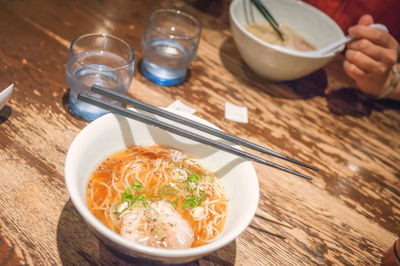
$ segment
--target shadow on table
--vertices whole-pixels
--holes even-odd
[[[1,110],[0,108],[0,125],[6,121],[7,121],[10,116],[11,116],[12,112],[12,108],[9,106],[8,105],[4,106]]]
[[[101,243],[91,232],[89,228],[76,210],[70,199],[65,205],[60,216],[57,227],[57,244],[59,256],[63,265],[164,265],[155,261],[131,257],[109,248]],[[186,266],[194,266],[202,264],[223,265],[233,265],[236,257],[236,243],[234,241],[226,246],[199,260],[184,264],[179,264]]]
[[[176,87],[181,85],[189,81],[191,77],[191,70],[189,65],[189,68],[187,70],[186,76],[184,80],[180,83],[175,85],[161,85],[153,82],[148,79],[147,78],[144,74],[142,70],[143,57],[139,59],[138,60],[137,66],[135,71],[136,71],[149,82],[150,82],[156,85],[161,86],[165,89],[166,89],[169,87]]]
[[[68,88],[68,89],[64,95],[63,94],[62,100],[62,104],[66,112],[76,119],[85,122],[91,122],[87,120],[74,113],[70,106],[69,102],[69,98],[70,88]]]
[[[231,72],[241,83],[250,88],[260,90],[272,96],[294,100],[302,100],[317,97],[325,97],[330,111],[336,115],[347,115],[355,117],[360,117],[369,116],[374,111],[381,111],[391,109],[400,110],[400,102],[387,99],[377,99],[360,91],[356,88],[343,88],[337,89],[326,94],[325,91],[328,85],[327,76],[323,69],[318,70],[305,77],[290,81],[275,83],[264,79],[256,75],[243,61],[235,44],[233,38],[229,38],[220,46],[220,54],[221,60],[227,70]],[[237,68],[237,64],[232,64],[232,59],[231,55],[236,55],[241,68]]]

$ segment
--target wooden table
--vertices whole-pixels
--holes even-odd
[[[68,56],[70,42],[79,35],[94,32],[105,32],[118,36],[132,45],[136,54],[136,71],[128,94],[145,102],[164,107],[178,99],[197,110],[196,114],[228,132],[316,166],[321,171],[315,172],[272,158],[268,158],[275,162],[313,176],[314,180],[308,181],[263,165],[254,164],[260,183],[260,200],[257,214],[250,225],[233,243],[190,265],[269,265],[351,264],[362,265],[378,264],[385,251],[393,244],[400,232],[400,106],[397,102],[372,100],[353,89],[354,85],[341,69],[341,55],[323,69],[305,78],[291,82],[271,83],[259,78],[244,64],[233,41],[229,26],[227,1],[184,0],[118,1],[73,0],[65,1],[35,0],[17,1],[0,1],[0,89],[12,83],[16,86],[9,104],[0,113],[0,265],[28,264],[32,265],[55,264],[75,265],[96,264],[139,264],[143,261],[125,259],[109,251],[90,233],[70,201],[64,182],[64,162],[69,146],[76,135],[88,123],[75,119],[68,111],[67,100],[68,86],[65,79],[65,67]],[[158,8],[175,8],[190,13],[200,21],[203,31],[197,56],[190,66],[190,75],[184,84],[173,87],[162,87],[149,82],[139,72],[137,66],[142,56],[141,39],[148,14]],[[247,106],[249,114],[249,124],[234,123],[224,118],[224,102]]]

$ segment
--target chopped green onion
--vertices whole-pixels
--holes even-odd
[[[186,200],[182,207],[185,209],[192,209],[201,205],[202,202],[205,195],[205,193],[202,193],[200,196],[196,197],[196,195],[192,195],[192,197]]]
[[[142,194],[138,196],[137,199],[138,200],[142,200],[140,201],[146,200],[146,195]]]
[[[177,204],[174,202],[169,200],[168,202],[175,208],[177,207]]]
[[[194,173],[193,173],[189,175],[188,180],[190,182],[194,182],[192,183],[198,184],[199,182],[200,176]]]
[[[132,200],[133,196],[131,193],[130,189],[129,188],[125,190],[122,196],[121,201]]]
[[[138,201],[141,201],[144,207],[145,205],[145,207],[149,206],[149,204],[146,199],[146,195],[145,194],[135,195],[131,193],[130,189],[126,189],[123,194],[121,198],[120,207],[123,203],[127,202],[127,203],[129,207],[131,206]],[[120,212],[118,211],[118,213],[122,213]]]
[[[139,180],[135,178],[133,182],[132,183],[132,187],[139,188],[137,189],[143,188],[143,183]]]
[[[193,209],[195,204],[194,200],[192,199],[188,199],[188,201],[187,199],[183,205],[183,208],[186,209]]]
[[[115,211],[114,214],[118,215],[118,216],[122,214],[122,213],[128,209],[129,205],[128,201],[124,201],[122,202],[117,206]]]
[[[163,198],[167,195],[171,195],[176,196],[178,193],[177,189],[176,189],[173,187],[169,185],[164,186],[161,190],[161,197]]]

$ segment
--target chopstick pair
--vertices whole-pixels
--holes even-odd
[[[101,101],[93,97],[88,93],[79,93],[77,99],[99,107],[114,113],[166,130],[173,133],[196,141],[233,154],[246,159],[276,168],[301,177],[311,180],[311,177],[256,156],[203,136],[167,123],[137,112]],[[168,119],[221,138],[240,145],[277,157],[300,165],[318,171],[317,168],[294,159],[283,155],[258,145],[228,134],[220,130],[215,129],[193,121],[168,111],[140,101],[119,93],[94,85],[91,89],[92,91],[118,101],[132,106],[136,108]]]
[[[284,40],[284,36],[280,29],[278,22],[277,22],[265,6],[260,0],[251,0],[251,1],[256,7],[264,17],[269,23],[275,31],[279,36],[282,41]]]

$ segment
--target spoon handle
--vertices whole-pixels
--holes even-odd
[[[317,51],[322,55],[323,54],[324,54],[328,53],[347,43],[353,39],[350,35],[348,35],[343,38]]]
[[[335,42],[330,45],[319,50],[318,51],[321,55],[330,52],[347,43],[353,39],[350,35],[348,35],[343,38]],[[370,27],[372,27],[380,29],[385,31],[388,32],[388,30],[386,26],[382,24],[371,24]]]

